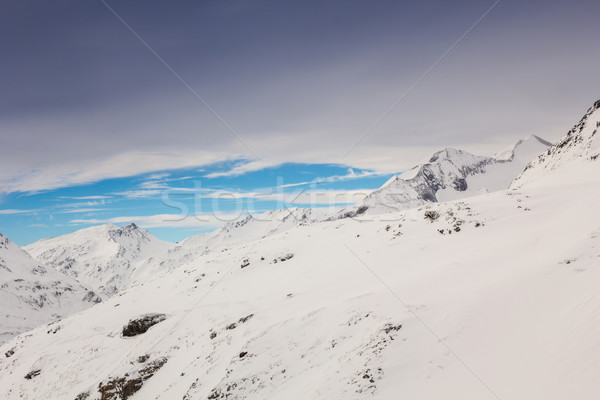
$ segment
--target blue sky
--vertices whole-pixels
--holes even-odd
[[[25,245],[42,238],[60,235],[82,228],[103,223],[113,223],[121,225],[133,222],[164,240],[179,241],[194,234],[208,231],[245,213],[259,213],[267,210],[294,207],[313,207],[342,206],[352,204],[374,189],[382,185],[391,175],[381,174],[340,165],[314,164],[285,164],[240,174],[235,173],[237,167],[248,164],[246,159],[216,163],[203,167],[154,172],[130,177],[103,180],[93,183],[36,192],[17,192],[4,195],[0,202],[0,224],[3,233],[20,245]]]

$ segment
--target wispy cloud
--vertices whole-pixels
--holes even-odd
[[[41,211],[40,209],[0,209],[0,215],[22,214],[32,214]]]
[[[161,152],[146,152],[132,151],[111,156],[106,158],[51,165],[34,170],[29,170],[19,175],[12,174],[0,171],[0,192],[6,193],[17,192],[36,192],[97,182],[104,179],[128,177],[139,175],[155,171],[189,168],[210,164],[227,159],[224,153],[191,151]]]
[[[226,171],[214,172],[204,175],[205,178],[229,177],[242,175],[251,172],[261,170],[266,168],[275,166],[276,164],[269,162],[261,160],[254,160],[252,161],[245,161],[239,163],[229,170]]]
[[[104,211],[108,211],[107,209],[99,208],[80,208],[76,209],[73,209],[56,212],[59,214],[67,214],[84,213],[99,212]]]
[[[83,207],[86,208],[93,207],[102,206],[108,203],[106,199],[103,199],[99,200],[94,200],[78,202],[64,203],[58,204],[57,207],[60,208],[79,208]]]
[[[307,185],[316,184],[331,183],[356,179],[385,175],[387,174],[370,171],[363,171],[356,173],[353,168],[348,168],[348,173],[344,175],[337,175],[326,177],[321,177],[308,181],[295,183],[285,184],[278,186],[280,188],[285,188],[302,186]]]
[[[62,199],[81,200],[99,200],[108,199],[112,198],[112,196],[102,195],[97,195],[95,196],[60,196],[56,198]]]
[[[359,202],[369,195],[373,190],[362,189],[356,190],[322,190],[313,189],[309,190],[281,193],[273,193],[269,194],[259,193],[255,199],[266,201],[268,200],[275,201],[284,205],[299,205],[322,206],[328,206],[333,207],[337,205],[353,204]]]
[[[170,173],[156,173],[146,177],[146,179],[151,180],[158,180],[166,178],[170,176]]]
[[[78,225],[93,225],[109,223],[118,224],[122,224],[135,223],[143,228],[156,228],[160,227],[167,228],[194,228],[199,230],[216,228],[228,222],[239,218],[243,212],[233,212],[231,213],[222,213],[216,214],[210,213],[206,213],[191,215],[165,214],[160,214],[144,216],[124,216],[101,219],[72,219],[69,224]]]

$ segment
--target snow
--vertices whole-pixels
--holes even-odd
[[[245,217],[216,232],[191,238],[178,245],[162,249],[136,264],[136,270],[153,271],[128,282],[117,294],[92,308],[19,336],[0,348],[0,353],[13,352],[0,359],[0,397],[7,399],[99,399],[110,383],[140,378],[142,386],[132,399],[308,399],[546,399],[596,399],[600,388],[600,329],[598,285],[600,278],[600,221],[594,216],[600,194],[600,163],[594,157],[597,152],[597,106],[577,129],[530,164],[510,187],[491,192],[508,174],[518,174],[529,151],[546,145],[535,137],[522,142],[496,160],[452,149],[442,150],[413,174],[389,181],[380,192],[401,188],[396,211],[377,214],[357,213],[351,218],[327,218],[327,213],[315,217],[305,210],[280,210],[258,217]],[[473,191],[490,192],[438,203],[438,193],[462,178]],[[122,329],[131,319],[160,314],[161,320],[142,334],[123,338]],[[104,226],[90,235],[107,247],[103,233],[115,230]],[[372,198],[364,203],[375,209],[380,205]],[[475,176],[489,178],[478,186]],[[435,191],[422,185],[436,183]]]
[[[150,361],[168,356],[168,361],[143,387],[135,398],[206,398],[217,390],[223,393],[231,386],[233,398],[454,398],[471,399],[494,398],[489,392],[412,313],[419,316],[504,398],[591,399],[597,394],[600,322],[588,319],[600,305],[597,292],[600,225],[583,211],[594,208],[600,185],[571,185],[566,192],[561,181],[542,189],[500,192],[459,201],[430,206],[442,216],[432,223],[423,218],[425,207],[391,214],[394,226],[387,231],[384,222],[347,219],[313,224],[233,247],[219,248],[126,291],[87,311],[62,320],[59,332],[49,337],[44,326],[10,343],[16,354],[0,361],[1,396],[5,398],[70,399],[87,390],[94,394],[100,382],[137,370]],[[129,319],[150,313],[165,313],[168,318],[135,338],[121,338],[120,331]],[[363,260],[400,298],[400,302],[359,260]],[[33,369],[41,369],[40,375],[30,380],[22,378]],[[273,264],[273,259],[291,252],[294,258]],[[388,325],[403,325],[397,332],[384,333]],[[460,232],[454,232],[455,217],[463,221]],[[138,356],[151,355],[146,363],[136,362]],[[246,257],[251,262],[245,269],[239,266]],[[225,329],[232,323],[238,324],[235,329]],[[244,324],[238,320],[252,314]]]
[[[366,213],[370,215],[384,214],[393,211],[413,208],[432,202],[457,200],[485,193],[506,189],[532,159],[546,150],[551,144],[534,135],[519,141],[494,157],[478,156],[459,149],[448,148],[433,154],[428,162],[414,167],[400,175],[394,176],[379,189],[370,194],[364,201],[352,210],[343,210],[338,216],[354,215],[358,209],[366,207]]]
[[[104,297],[109,297],[115,294],[118,290],[127,286],[131,280],[135,280],[136,274],[145,272],[137,269],[136,264],[158,254],[164,254],[175,245],[160,240],[133,224],[120,228],[112,224],[107,224],[79,230],[71,234],[49,239],[44,239],[29,245],[23,248],[36,259],[76,279],[83,284],[94,289]]]
[[[2,309],[2,314],[0,318],[0,345],[16,335],[27,331],[35,327],[90,307],[101,299],[92,292],[85,288],[76,281],[47,266],[42,266],[6,237],[0,233],[0,302]]]
[[[493,156],[496,160],[509,161],[513,160],[516,158],[531,160],[540,154],[553,144],[535,135],[531,135],[524,139],[519,141]]]
[[[536,158],[528,165],[526,169],[515,181],[511,186],[517,188],[524,185],[541,185],[546,184],[545,177],[552,174],[561,169],[562,174],[573,165],[581,162],[584,166],[588,160],[598,161],[598,155],[600,151],[600,141],[598,131],[600,124],[600,99],[593,104],[580,121],[554,146],[545,153]],[[586,174],[582,174],[574,170],[571,174],[571,179],[586,179]]]

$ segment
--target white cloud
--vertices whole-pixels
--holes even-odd
[[[39,212],[41,210],[37,209],[0,209],[0,215],[22,214],[26,214]]]
[[[155,228],[159,227],[166,228],[194,228],[200,230],[214,229],[241,216],[243,212],[237,212],[227,213],[223,212],[218,214],[206,213],[191,215],[167,214],[160,214],[145,216],[125,216],[102,219],[74,219],[69,222],[74,225],[91,225],[111,223],[116,224],[123,224],[134,223],[143,228]]]
[[[277,165],[278,163],[271,162],[260,160],[255,160],[249,161],[242,162],[238,164],[228,171],[216,172],[210,173],[203,176],[209,178],[226,177],[237,176],[245,174],[251,172],[260,170]]]
[[[59,196],[58,198],[62,199],[81,200],[99,200],[108,199],[112,198],[112,196],[100,195],[96,196]]]
[[[107,209],[95,208],[80,208],[78,209],[74,209],[57,212],[57,213],[62,214],[84,213],[107,211]]]
[[[33,170],[17,173],[5,170],[0,171],[0,192],[31,192],[47,190],[95,182],[105,179],[132,176],[155,171],[184,168],[189,168],[212,163],[228,159],[224,154],[195,151],[149,152],[138,152],[132,151],[111,156],[103,159],[89,160],[60,164],[55,164]]]

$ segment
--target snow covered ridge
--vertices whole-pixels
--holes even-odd
[[[158,254],[164,254],[176,245],[160,240],[133,224],[122,227],[109,224],[79,230],[71,234],[49,239],[44,239],[24,247],[34,258],[48,265],[90,287],[105,297],[109,297],[113,295],[135,278],[137,271],[137,263]]]
[[[73,279],[58,272],[50,267],[41,265],[0,232],[0,303],[2,307],[0,319],[0,344],[19,334],[45,323],[50,322],[90,307],[102,300],[92,291],[87,289]]]
[[[391,179],[379,189],[370,194],[362,203],[351,209],[340,212],[337,218],[382,214],[417,207],[427,203],[449,201],[484,193],[507,189],[511,183],[524,169],[529,162],[547,149],[552,144],[536,136],[532,135],[492,157],[474,155],[462,150],[448,148],[433,154],[427,163],[419,165]]]
[[[196,235],[182,241],[181,246],[188,249],[203,249],[207,251],[224,246],[246,243],[284,232],[297,227],[305,226],[311,223],[322,221],[329,217],[333,211],[329,208],[305,208],[294,207],[284,209],[270,210],[263,213],[251,214],[245,215],[233,221],[228,222],[220,228],[211,233]]]
[[[528,184],[543,184],[544,180],[543,177],[551,174],[560,167],[565,174],[568,168],[567,165],[577,163],[593,161],[597,161],[600,154],[600,139],[598,133],[600,126],[600,100],[598,100],[588,110],[579,122],[557,143],[531,162],[524,171],[515,181],[511,187],[518,188]],[[583,178],[580,176],[572,176],[572,179],[578,179]]]

